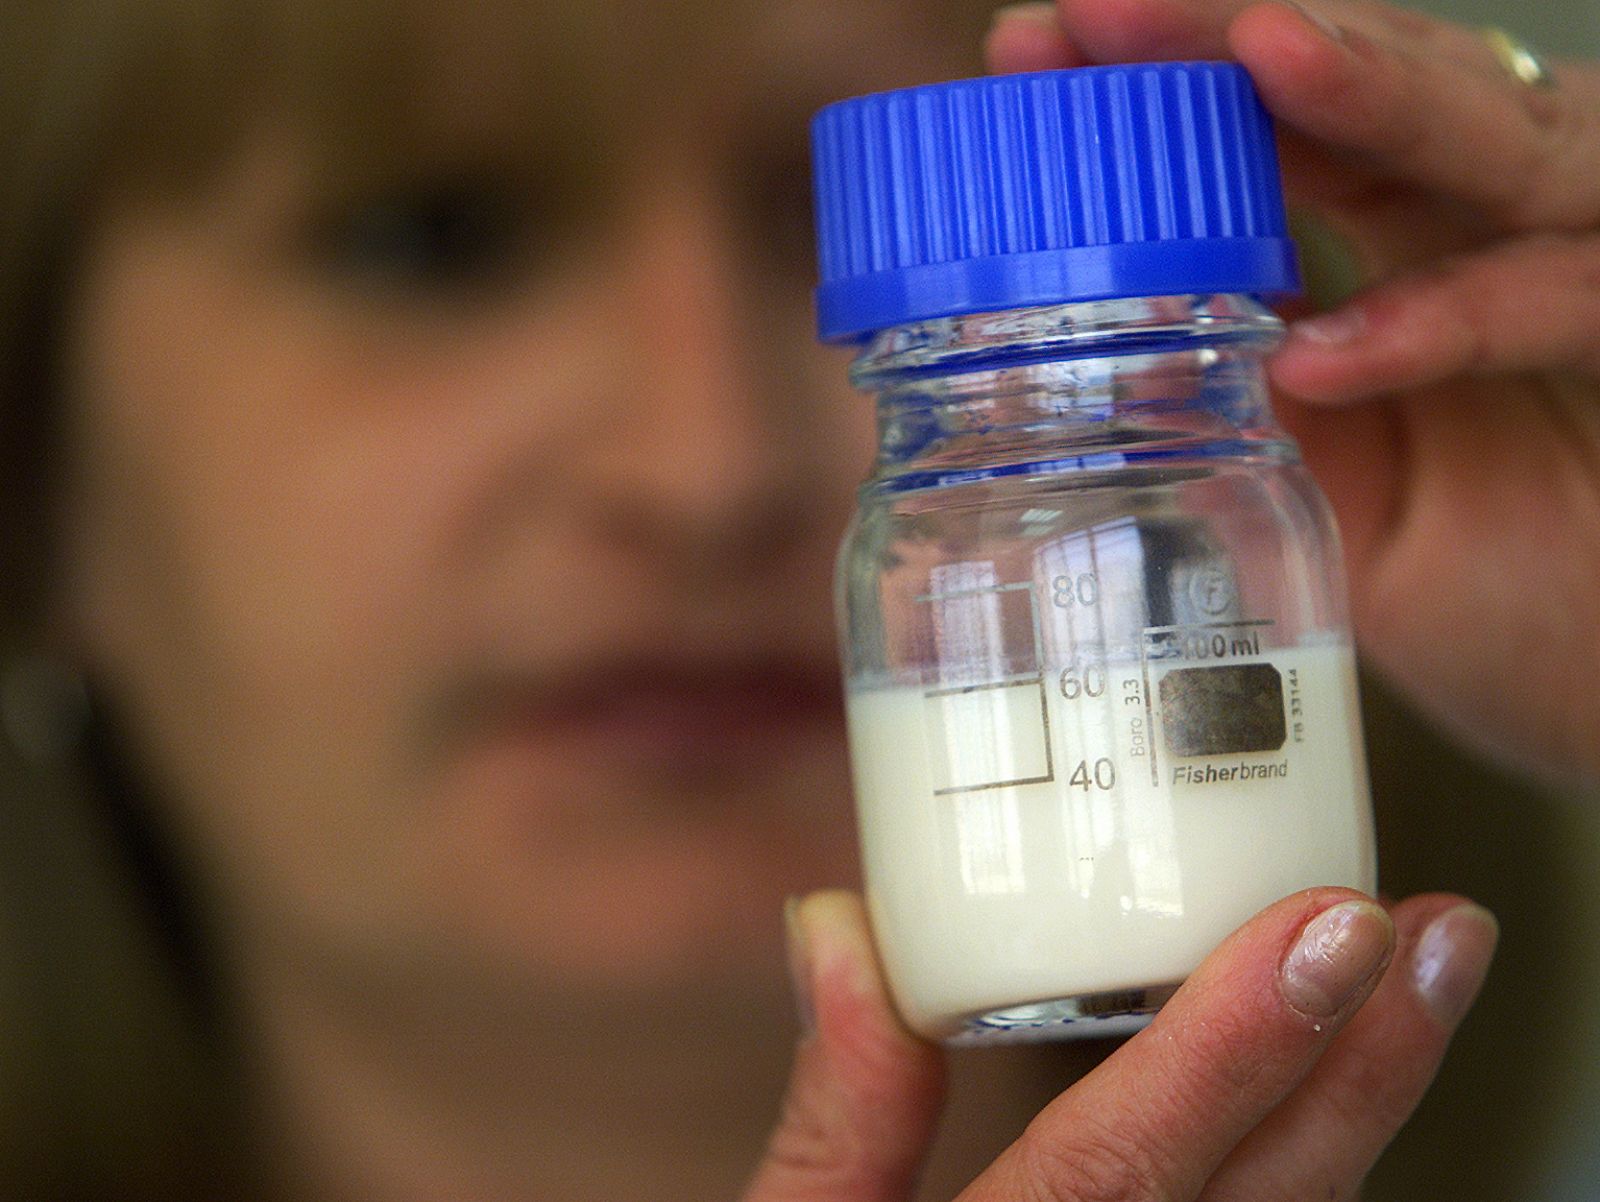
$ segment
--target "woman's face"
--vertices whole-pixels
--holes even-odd
[[[686,27],[680,5],[589,7],[607,26],[583,88],[547,98],[544,121],[508,121],[501,97],[540,73],[488,25],[441,37],[426,152],[381,186],[346,194],[315,169],[314,139],[270,111],[252,125],[215,177],[190,195],[123,189],[103,205],[75,296],[65,378],[75,424],[69,553],[72,630],[231,923],[271,954],[530,970],[577,984],[647,984],[734,972],[776,940],[782,895],[849,876],[854,865],[830,603],[831,556],[872,450],[871,403],[845,389],[842,356],[812,346],[804,119],[827,98],[962,70],[968,61],[897,2],[693,5],[704,37],[663,40]]]

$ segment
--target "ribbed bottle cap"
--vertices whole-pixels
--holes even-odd
[[[823,109],[811,123],[820,275],[817,302],[820,334],[825,341],[854,341],[892,325],[944,316],[1119,297],[1239,292],[1270,296],[1298,292],[1299,278],[1285,213],[1271,123],[1245,70],[1234,64],[1201,62],[1096,67],[965,80],[849,99]]]

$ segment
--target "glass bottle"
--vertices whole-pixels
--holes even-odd
[[[860,345],[851,378],[878,403],[880,448],[839,560],[838,593],[853,765],[869,909],[893,993],[908,1025],[931,1038],[980,1043],[1125,1031],[1144,1021],[1228,932],[1273,900],[1315,884],[1375,890],[1373,835],[1337,535],[1327,505],[1271,411],[1263,366],[1282,325],[1261,299],[1296,287],[1268,121],[1242,70],[1226,64],[1165,64],[971,80],[842,102],[816,121],[823,336]]]

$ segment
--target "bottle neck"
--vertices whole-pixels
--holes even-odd
[[[1154,462],[1225,457],[1293,462],[1298,452],[1271,414],[1263,360],[1282,338],[1282,322],[1251,296],[1231,294],[1087,302],[932,320],[885,329],[871,339],[850,369],[854,385],[877,396],[880,440],[874,486],[898,491],[1040,472],[1104,470]]]

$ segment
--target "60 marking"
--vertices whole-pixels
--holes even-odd
[[[1107,674],[1104,664],[1091,662],[1077,664],[1062,671],[1058,681],[1061,694],[1065,700],[1073,701],[1083,698],[1095,699],[1104,696],[1107,688]]]

